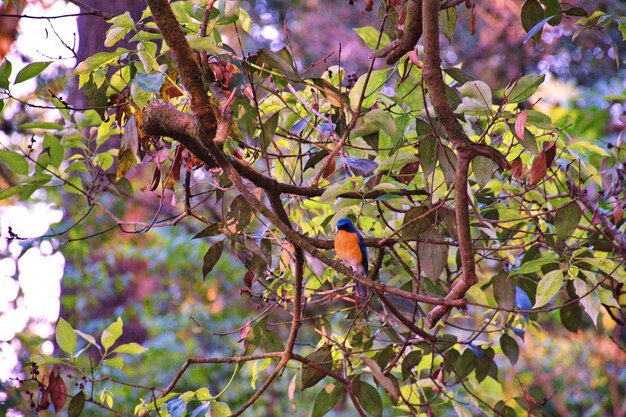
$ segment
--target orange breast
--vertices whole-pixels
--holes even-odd
[[[339,230],[336,236],[334,244],[335,250],[338,258],[349,265],[354,269],[360,265],[362,261],[362,254],[359,245],[358,237],[355,233],[351,233],[341,230]]]

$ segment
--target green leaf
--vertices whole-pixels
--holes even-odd
[[[535,93],[538,87],[542,84],[545,79],[545,75],[525,75],[518,80],[507,87],[504,96],[509,103],[518,103],[528,99]]]
[[[462,354],[456,361],[454,365],[454,369],[456,376],[460,379],[467,377],[475,368],[477,364],[477,359],[475,353],[469,348],[464,350]]]
[[[328,370],[332,370],[332,364],[331,345],[325,345],[317,350],[307,355],[306,359],[317,364],[317,365]],[[303,390],[315,385],[327,375],[324,373],[310,366],[303,364],[301,374],[301,384]]]
[[[382,131],[389,136],[393,138],[397,135],[397,128],[394,119],[390,112],[382,109],[375,109],[366,113],[363,117],[359,118],[354,130],[351,133],[351,137],[367,136],[368,135],[375,132]]]
[[[82,182],[80,178],[76,176],[72,176],[65,179],[68,183],[63,185],[64,190],[70,193],[78,195],[83,195],[83,191]]]
[[[494,296],[499,307],[509,310],[513,308],[515,304],[515,300],[516,288],[514,280],[504,271],[501,271],[497,276],[494,281],[493,288]]]
[[[56,168],[59,168],[61,163],[63,162],[64,154],[64,149],[59,140],[55,137],[45,132],[44,136],[43,149],[49,151],[50,159],[50,164]]]
[[[367,84],[367,89],[365,86],[365,82],[367,78],[367,74],[361,75],[350,91],[349,96],[350,106],[352,110],[356,111],[361,95],[365,89],[364,100],[363,98],[362,107],[366,109],[372,106],[377,100],[377,94],[383,87],[387,79],[387,74],[388,70],[384,69],[382,70],[376,70],[372,71]]]
[[[409,377],[413,368],[417,366],[420,362],[422,358],[422,350],[413,350],[403,359],[401,367],[402,369],[402,375],[405,380]]]
[[[550,26],[555,26],[561,23],[563,11],[562,7],[559,0],[540,0],[546,7],[545,12],[546,16],[553,16],[553,20],[552,18],[549,22]]]
[[[103,332],[101,336],[101,343],[106,352],[113,345],[122,334],[123,330],[123,324],[122,320],[119,316],[116,321],[107,327]]]
[[[382,417],[383,407],[381,398],[377,390],[371,385],[358,379],[353,382],[354,392],[360,404],[367,413],[376,417]]]
[[[577,297],[581,297],[580,302],[588,316],[592,319],[593,323],[597,326],[597,319],[600,309],[601,305],[600,301],[599,296],[596,291],[592,291],[592,286],[588,283],[584,281],[579,278],[574,278],[574,286]]]
[[[582,321],[582,310],[580,306],[579,302],[574,302],[561,308],[559,312],[561,322],[566,329],[571,332],[577,333],[579,328]]]
[[[403,228],[401,236],[402,236],[402,239],[411,239],[416,238],[426,232],[433,224],[432,220],[427,217],[416,221],[413,220],[423,215],[427,210],[427,208],[423,206],[419,206],[415,207],[411,207],[405,214],[403,220],[403,226],[407,223],[412,222],[411,224]]]
[[[561,288],[563,283],[563,271],[559,269],[548,272],[542,278],[537,286],[536,297],[534,307],[541,307],[548,303],[558,292]]]
[[[79,336],[85,340],[90,344],[95,345],[93,346],[98,346],[95,338],[91,335],[83,332],[79,330],[75,330],[75,333]]]
[[[1,191],[0,192],[0,201],[1,201],[21,192],[24,188],[23,186],[19,185],[7,188]]]
[[[232,413],[228,405],[229,404],[223,403],[225,402],[212,401],[210,407],[210,416],[213,417],[226,417],[231,415]]]
[[[462,98],[461,104],[456,108],[455,112],[478,111],[491,110],[493,99],[491,89],[485,82],[479,80],[467,82],[457,89],[458,90]]]
[[[279,118],[279,112],[276,112],[264,121],[263,126],[263,130],[261,138],[261,149],[264,156],[267,152],[267,149],[273,141],[278,124]]]
[[[524,44],[528,42],[531,38],[535,37],[535,41],[539,41],[539,37],[537,37],[545,25],[547,23],[552,20],[556,18],[560,18],[560,15],[556,16],[557,15],[551,15],[543,19],[530,29],[524,38],[523,41]]]
[[[450,7],[445,9],[444,9],[439,12],[439,24],[442,29],[444,35],[448,40],[451,43],[454,34],[456,30],[457,18],[457,13],[455,7]]]
[[[439,156],[440,166],[443,172],[444,176],[444,180],[446,184],[450,187],[454,182],[456,177],[456,173],[457,157],[453,150],[446,145],[442,145],[443,154]]]
[[[71,325],[66,321],[60,317],[56,327],[55,337],[57,344],[63,351],[72,356],[76,347],[77,341],[77,337],[75,332]]]
[[[108,48],[113,46],[124,38],[129,31],[129,29],[122,27],[111,27],[106,33],[105,41],[104,42],[104,46]]]
[[[344,391],[344,385],[332,383],[322,389],[317,395],[314,402],[311,417],[322,417],[325,415],[335,407],[339,401]]]
[[[159,93],[161,87],[164,83],[164,76],[160,73],[152,74],[138,73],[135,78],[138,86],[142,89],[149,92],[155,93]]]
[[[124,365],[124,359],[120,356],[115,356],[117,357],[106,359],[104,360],[103,364],[117,369],[122,369]]]
[[[494,173],[496,169],[495,163],[490,159],[486,157],[482,156],[476,156],[472,161],[472,166],[475,177],[478,185],[482,188],[484,188],[490,180],[494,178]]]
[[[8,167],[12,171],[18,174],[27,175],[29,171],[28,164],[24,156],[12,151],[5,149],[0,149],[0,158]]]
[[[329,155],[329,152],[325,149],[323,149],[318,152],[314,153],[307,161],[303,169],[303,171],[305,171],[309,169],[314,167],[320,162],[327,156]]]
[[[368,47],[373,50],[377,48],[378,40],[380,35],[380,43],[378,46],[379,49],[391,43],[388,35],[384,33],[381,34],[379,30],[373,27],[369,26],[359,28],[354,28],[354,30],[361,38]]]
[[[555,225],[557,240],[559,242],[564,242],[574,231],[579,225],[582,215],[582,211],[576,202],[572,202],[561,207],[556,211],[555,218]]]
[[[8,89],[9,87],[9,78],[12,72],[12,66],[11,62],[7,59],[5,58],[0,66],[0,89]]]
[[[132,167],[133,167],[137,164],[137,160],[133,152],[129,149],[123,149],[118,155],[118,163],[117,170],[115,178],[115,182],[118,182],[125,177]]]
[[[210,273],[215,266],[219,260],[221,256],[223,251],[224,241],[220,241],[211,246],[207,251],[204,256],[203,261],[202,272],[204,279]]]
[[[36,164],[36,174],[40,174],[45,168],[47,168],[50,163],[50,156],[49,151],[45,150],[40,153],[40,154],[37,159]]]
[[[15,84],[17,84],[30,79],[38,75],[49,66],[53,62],[49,61],[50,62],[36,62],[29,64],[20,71],[17,75],[15,80]]]
[[[120,345],[115,349],[114,349],[112,353],[130,354],[137,355],[135,354],[140,354],[146,351],[148,349],[135,342]]]
[[[128,29],[133,29],[134,27],[134,22],[129,12],[127,11],[123,13],[108,20],[107,22],[112,24],[113,27],[122,27]]]
[[[431,282],[436,283],[447,264],[448,251],[449,247],[447,245],[443,244],[426,243],[420,242],[418,246],[418,255],[422,272],[429,278]],[[428,239],[441,240],[443,239],[442,235],[433,228],[429,231],[423,234],[423,237]]]
[[[436,166],[437,162],[437,142],[434,136],[430,135],[420,141],[418,147],[419,161],[426,176],[429,177],[431,176]]]
[[[307,81],[307,84],[311,85],[308,81],[310,81],[316,89],[320,91],[330,104],[336,107],[340,107],[344,104],[347,104],[349,99],[344,94],[343,97],[339,90],[332,84],[328,80],[321,78],[314,78]]]
[[[510,361],[512,365],[515,365],[519,357],[519,347],[517,343],[514,338],[505,333],[500,337],[500,345],[504,353]]]
[[[519,269],[510,272],[509,276],[528,274],[535,273],[541,270],[541,267],[548,264],[556,262],[556,259],[552,257],[549,257],[544,259],[539,259],[527,262],[521,264]]]
[[[249,225],[253,218],[253,208],[243,196],[239,194],[229,205],[226,220],[226,228],[231,231],[240,232],[244,230]]]
[[[460,69],[461,68],[454,67],[451,67],[444,69],[445,74],[446,73],[461,84],[476,80],[475,77],[474,77]]]
[[[86,399],[85,393],[81,390],[80,392],[75,395],[71,400],[68,407],[68,417],[79,417],[83,410]]]
[[[323,203],[329,204],[335,201],[338,196],[346,193],[354,191],[354,187],[352,183],[347,181],[338,182],[329,187],[325,190],[320,198],[320,202]]]
[[[208,226],[197,233],[192,237],[192,241],[194,239],[206,237],[216,236],[222,234],[222,226],[220,223],[216,223]]]
[[[97,68],[104,65],[112,62],[118,58],[121,55],[128,52],[128,50],[124,48],[118,48],[114,51],[110,52],[100,52],[95,54],[78,64],[70,76],[74,76],[91,72]]]
[[[157,46],[155,42],[147,41],[143,41],[138,44],[138,48],[137,55],[144,66],[144,70],[148,72],[154,70],[158,68],[158,63],[156,59]]]
[[[538,0],[527,0],[522,7],[521,12],[521,17],[522,25],[525,31],[528,32],[540,22],[545,16],[544,10]],[[541,36],[540,32],[535,33],[537,34],[533,34],[535,40],[539,41]]]
[[[277,69],[293,80],[299,80],[300,76],[293,62],[293,58],[286,48],[284,48],[276,52],[266,49],[261,49],[256,52],[250,57],[250,61],[259,67],[272,70]]]

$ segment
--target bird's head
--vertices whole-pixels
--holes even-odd
[[[351,220],[347,218],[341,218],[337,223],[337,229],[339,230],[343,230],[349,232],[354,233],[358,232]]]

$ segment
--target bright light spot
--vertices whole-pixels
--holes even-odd
[[[0,312],[4,312],[9,310],[12,306],[11,304],[17,297],[19,289],[19,285],[18,281],[9,276],[4,276],[0,275]],[[5,260],[0,261],[1,262]]]
[[[15,335],[15,334],[20,332],[25,328],[29,318],[28,312],[24,306],[19,306],[13,310],[9,310],[0,315],[0,341],[10,341]],[[2,365],[0,365],[0,380],[2,373]],[[0,360],[0,363],[4,363],[4,361]],[[0,359],[3,358],[0,353]]]
[[[15,275],[16,271],[16,264],[14,260],[9,258],[3,258],[5,259],[0,259],[0,276],[8,277],[12,277]]]
[[[40,243],[39,248],[40,251],[43,256],[48,256],[52,254],[53,250],[53,248],[51,242],[46,240]]]
[[[61,19],[53,19],[49,22],[39,19],[21,19],[17,38],[12,48],[13,52],[8,57],[13,64],[12,79],[27,63],[21,61],[21,56],[25,55],[34,62],[41,61],[54,61],[43,73],[48,73],[54,67],[62,67],[73,68],[77,63],[72,53],[63,43],[77,50],[78,46],[77,28],[76,18],[69,17]],[[57,1],[45,8],[39,3],[30,3],[25,11],[30,15],[47,16],[76,13],[80,12],[79,8],[75,5]],[[34,90],[37,80],[32,79],[16,85],[11,92],[18,96]],[[14,51],[21,51],[17,55]]]
[[[267,26],[263,26],[261,33],[262,37],[268,40],[277,40],[280,35],[280,34],[277,29],[270,25],[265,25]]]
[[[0,207],[0,214],[3,219],[0,232],[4,236],[8,236],[8,227],[11,227],[13,232],[20,237],[27,238],[33,238],[42,236],[48,231],[50,224],[57,223],[62,219],[63,213],[61,210],[54,209],[51,204],[42,202],[29,205],[16,205],[4,207]]]
[[[60,286],[64,268],[65,260],[62,254],[58,252],[50,256],[43,256],[38,248],[30,248],[20,259],[18,264],[19,270],[19,279],[20,285],[24,294],[25,304],[29,315],[33,318],[40,318],[52,322],[58,319],[60,304],[59,300],[61,287]]]
[[[0,381],[5,382],[11,377],[14,376],[13,369],[17,366],[18,362],[18,358],[16,352],[12,346],[8,343],[4,342],[5,343],[0,343]]]
[[[41,344],[40,349],[39,349],[42,354],[48,356],[52,355],[54,352],[54,345],[51,341],[47,340]]]
[[[50,322],[44,321],[37,321],[29,325],[30,331],[34,334],[39,337],[44,338],[53,337],[55,328]],[[58,317],[58,312],[57,315]]]

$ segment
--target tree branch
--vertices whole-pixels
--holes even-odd
[[[167,136],[179,141],[197,157],[211,167],[217,166],[205,144],[206,137],[216,137],[216,126],[212,126],[205,136],[197,118],[193,115],[179,111],[173,105],[161,102],[151,102],[144,108],[143,113],[142,130],[147,134],[154,136]],[[266,190],[306,197],[320,197],[326,189],[324,188],[300,186],[281,182],[262,174],[245,161],[224,155],[240,175],[252,182],[257,186]],[[386,194],[390,194],[406,196],[427,195],[426,191],[418,189],[416,190],[380,190],[365,192],[350,192],[337,196],[342,198],[359,199],[374,199]]]
[[[477,282],[473,247],[472,247],[467,189],[468,172],[470,162],[475,156],[483,155],[495,161],[501,168],[508,168],[509,164],[504,157],[496,150],[486,145],[472,143],[465,133],[449,104],[445,94],[444,82],[440,66],[440,54],[438,16],[440,5],[438,0],[423,0],[424,58],[423,73],[428,89],[428,93],[438,118],[442,125],[447,137],[456,149],[458,157],[457,165],[455,169],[455,209],[458,238],[463,274],[461,279],[457,281],[446,297],[447,300],[457,300],[462,299],[471,286]],[[426,322],[431,329],[451,308],[441,305],[429,312]]]

